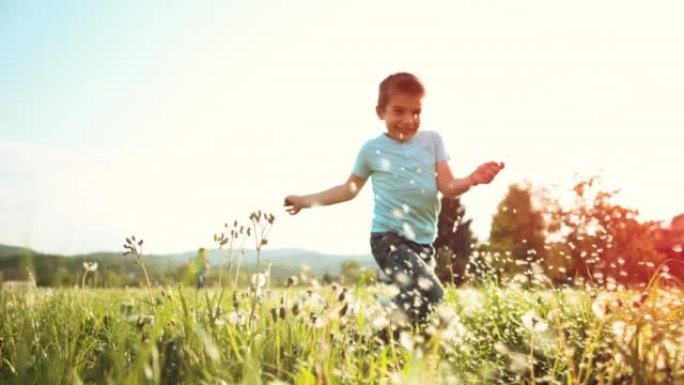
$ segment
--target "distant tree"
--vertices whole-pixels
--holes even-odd
[[[498,257],[493,260],[494,268],[506,276],[522,273],[532,274],[530,268],[533,263],[539,263],[543,260],[545,253],[545,225],[543,212],[533,206],[533,196],[535,192],[528,183],[510,184],[507,194],[499,204],[491,225],[490,237],[487,250]]]
[[[322,278],[322,282],[327,285],[332,283],[335,282],[335,278],[330,274],[326,271],[323,275]]]
[[[638,221],[638,210],[626,208],[612,201],[618,191],[603,191],[598,186],[598,177],[593,177],[576,183],[573,189],[575,201],[568,208],[556,207],[553,215],[556,226],[556,235],[559,235],[567,246],[564,251],[567,263],[563,267],[568,275],[603,285],[611,282],[629,285],[646,284],[666,257],[658,251],[657,246],[661,232],[658,223],[653,221]]]
[[[345,282],[350,283],[356,283],[362,275],[362,270],[360,264],[356,261],[350,260],[342,262],[341,269],[342,276],[344,277]]]
[[[681,282],[684,282],[684,213],[673,217],[669,226],[664,226],[661,230],[661,236],[657,246],[659,252],[667,257],[666,265],[668,272]]]
[[[434,243],[436,254],[437,263],[436,274],[443,283],[452,283],[458,285],[462,284],[465,280],[466,269],[473,246],[477,241],[470,227],[472,219],[464,220],[465,214],[465,208],[458,197],[442,197],[441,202],[441,209],[438,220],[437,238]]]

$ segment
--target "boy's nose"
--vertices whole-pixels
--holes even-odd
[[[408,124],[416,124],[418,120],[417,116],[413,115],[409,115],[403,119],[403,123]]]

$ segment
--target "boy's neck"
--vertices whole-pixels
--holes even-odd
[[[398,136],[394,136],[387,132],[382,133],[388,138],[398,142],[404,143],[408,141],[414,137],[416,135],[415,134],[408,137],[404,137],[400,135]]]

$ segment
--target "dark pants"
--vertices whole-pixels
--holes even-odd
[[[434,272],[435,262],[435,250],[431,245],[417,244],[393,232],[380,232],[371,234],[371,250],[376,261],[382,270],[400,289],[399,294],[393,298],[393,302],[404,312],[410,322],[414,324],[424,322],[436,304],[442,301],[444,293],[439,281]]]
[[[198,274],[196,284],[196,288],[199,289],[203,288],[204,287],[208,277],[208,272],[204,271],[199,273]]]

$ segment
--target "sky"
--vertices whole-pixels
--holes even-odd
[[[30,247],[38,251],[64,254],[119,250],[125,237],[133,234],[145,240],[146,252],[165,253],[213,246],[212,236],[227,222],[247,223],[249,213],[260,209],[276,214],[268,248],[298,247],[339,254],[369,254],[369,233],[372,216],[372,190],[369,182],[354,201],[288,215],[282,206],[285,195],[315,193],[346,181],[361,144],[385,130],[374,111],[378,83],[389,74],[402,71],[414,72],[426,86],[421,128],[442,134],[454,174],[462,177],[487,160],[505,161],[507,167],[491,185],[475,187],[461,198],[477,235],[486,239],[492,216],[510,184],[526,180],[562,196],[579,178],[600,174],[606,187],[620,189],[617,202],[639,210],[643,219],[666,220],[684,211],[683,145],[684,133],[684,3],[677,1],[554,1],[546,0],[496,1],[265,1],[165,2],[9,1],[0,4],[0,243]]]

